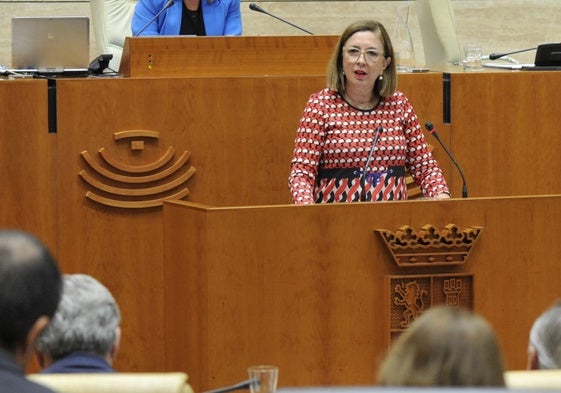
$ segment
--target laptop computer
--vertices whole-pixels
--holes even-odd
[[[12,17],[12,71],[23,73],[34,73],[50,75],[78,75],[88,73],[90,36],[89,18],[80,16],[51,16],[47,17]]]

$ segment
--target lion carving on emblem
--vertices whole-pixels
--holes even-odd
[[[424,300],[423,298],[428,292],[422,288],[416,281],[410,281],[412,282],[403,283],[396,285],[395,292],[398,296],[394,297],[394,304],[398,306],[402,306],[406,307],[402,314],[403,319],[400,323],[401,327],[407,327],[424,311],[425,307]]]

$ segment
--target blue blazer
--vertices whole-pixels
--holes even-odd
[[[216,0],[209,2],[209,0],[201,0],[201,4],[204,23],[207,36],[218,36],[241,35],[242,31],[240,0]],[[174,4],[169,8],[145,29],[140,35],[145,36],[168,35],[179,35],[181,24],[183,0],[175,0]],[[168,0],[140,0],[136,5],[131,27],[134,36],[159,12],[163,9]]]

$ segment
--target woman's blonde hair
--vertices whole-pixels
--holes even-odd
[[[424,313],[397,339],[380,368],[377,381],[381,386],[504,386],[504,369],[502,353],[494,331],[485,319],[468,310],[450,306],[434,306]]]
[[[378,36],[383,46],[384,52],[384,58],[392,58],[390,64],[383,72],[383,80],[376,80],[374,85],[373,92],[376,96],[386,97],[391,95],[397,90],[397,73],[394,61],[394,56],[393,47],[389,36],[385,28],[380,22],[372,20],[363,20],[355,22],[347,27],[340,37],[335,47],[327,68],[327,86],[331,89],[342,93],[346,91],[346,78],[343,72],[342,62],[343,54],[343,48],[350,37],[357,32],[368,31],[372,32]]]

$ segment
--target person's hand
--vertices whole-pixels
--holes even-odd
[[[443,192],[439,194],[434,197],[434,199],[449,199],[451,198],[450,194],[446,193],[447,192]]]

